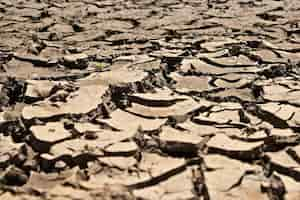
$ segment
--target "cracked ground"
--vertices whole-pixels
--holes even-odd
[[[298,0],[117,0],[0,0],[0,200],[250,200],[254,199],[273,200],[300,200],[300,22],[300,4]]]

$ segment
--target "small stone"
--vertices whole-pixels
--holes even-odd
[[[68,166],[67,165],[64,161],[57,161],[55,164],[55,168],[58,169],[64,169]]]
[[[63,59],[64,65],[70,68],[77,69],[84,69],[88,67],[88,55],[87,55],[83,53],[80,53],[76,54],[72,54],[64,56]]]
[[[10,156],[8,154],[4,154],[0,156],[0,168],[4,168],[8,166],[10,160]]]
[[[28,177],[25,173],[25,172],[20,169],[19,169],[15,167],[10,167],[6,172],[4,175],[3,180],[5,184],[10,185],[20,186],[25,184],[27,182],[28,178]]]
[[[98,138],[98,137],[96,133],[97,132],[90,131],[86,131],[84,134],[85,139],[90,140],[94,140]]]
[[[67,102],[67,98],[69,95],[69,93],[65,91],[61,90],[63,91],[58,91],[57,93],[52,96],[51,96],[49,100],[53,102]]]
[[[74,129],[74,123],[72,121],[68,120],[64,120],[63,124],[65,129],[68,130]]]

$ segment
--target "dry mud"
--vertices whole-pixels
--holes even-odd
[[[0,0],[0,200],[7,200],[100,200],[157,200],[197,200],[242,200],[262,199],[271,200],[300,200],[300,194],[300,46],[300,5],[299,0],[149,0],[13,0]]]

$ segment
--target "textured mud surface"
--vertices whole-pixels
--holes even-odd
[[[181,200],[191,199],[216,200],[243,199],[300,200],[300,7],[299,0],[212,0],[208,1],[190,0],[148,0],[130,1],[62,0],[0,0],[0,200],[7,200],[65,200],[92,199],[117,200]]]

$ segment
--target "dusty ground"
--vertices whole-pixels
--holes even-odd
[[[300,200],[300,194],[300,46],[300,0],[149,0],[13,0],[0,0],[0,200],[35,200],[45,199],[58,200],[99,200],[134,200],[180,200],[192,199],[215,200],[250,200],[254,199],[287,200]]]

